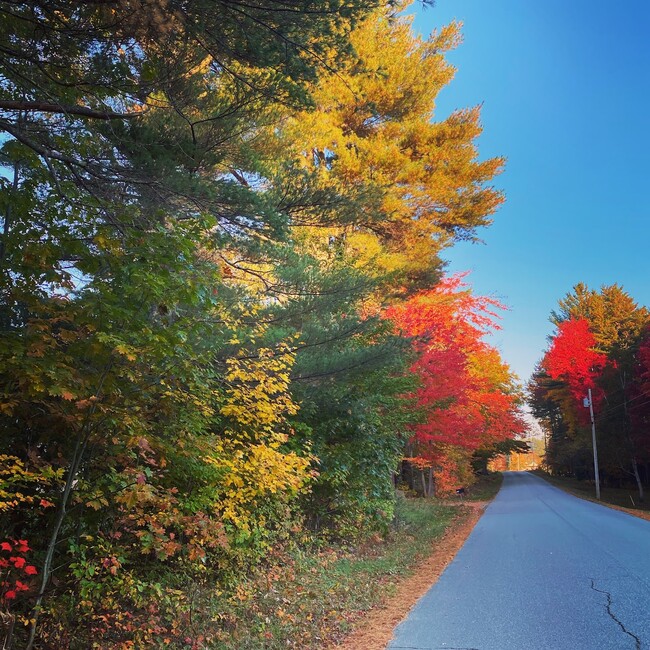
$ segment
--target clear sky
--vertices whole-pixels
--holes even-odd
[[[470,281],[477,293],[497,296],[511,308],[502,321],[503,328],[492,340],[521,379],[527,380],[546,346],[546,336],[553,330],[547,318],[557,303],[579,280],[594,288],[617,282],[639,303],[650,306],[650,0],[543,0],[437,0],[434,8],[417,8],[415,28],[424,34],[455,19],[463,22],[464,43],[447,57],[459,69],[453,82],[439,95],[436,118],[445,117],[453,109],[481,104],[484,133],[479,142],[481,156],[506,155],[508,167],[495,184],[506,192],[506,204],[496,213],[493,225],[479,234],[486,244],[460,244],[447,253],[450,271],[471,270]]]

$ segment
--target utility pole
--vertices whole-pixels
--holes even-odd
[[[595,428],[595,424],[591,388],[588,388],[588,397],[584,399],[584,407],[589,406],[591,419],[592,431],[592,439],[595,477],[596,495],[597,499],[600,500],[600,492],[599,471],[597,447]]]

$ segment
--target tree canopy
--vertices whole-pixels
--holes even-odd
[[[418,455],[441,466],[439,488],[468,477],[472,452],[513,438],[521,429],[515,380],[495,350],[481,340],[499,304],[473,295],[460,278],[443,278],[441,252],[459,239],[475,239],[504,198],[492,184],[504,161],[478,159],[479,109],[471,108],[438,120],[435,98],[454,73],[444,54],[459,41],[459,25],[446,26],[427,39],[415,35],[403,4],[359,0],[53,1],[0,2],[0,408],[0,539],[30,571],[8,559],[0,593],[6,647],[139,647],[196,643],[193,594],[205,584],[222,587],[260,561],[269,549],[313,536],[353,539],[389,529],[395,500],[393,478],[408,446],[419,445]]]
[[[558,327],[540,365],[529,384],[529,401],[535,414],[550,435],[546,461],[554,472],[570,473],[582,478],[592,474],[590,422],[589,411],[582,404],[591,388],[595,418],[601,475],[606,483],[619,484],[630,478],[634,480],[643,500],[643,483],[647,480],[648,440],[645,416],[647,396],[645,354],[650,316],[646,308],[638,305],[619,285],[603,286],[598,292],[580,283],[559,302],[559,309],[551,313],[551,321]]]

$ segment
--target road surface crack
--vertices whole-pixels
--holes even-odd
[[[641,650],[641,640],[634,634],[628,630],[625,626],[616,616],[611,609],[612,603],[612,598],[610,593],[595,587],[595,580],[591,578],[591,586],[592,590],[605,595],[607,599],[606,610],[611,619],[616,622],[623,632],[635,640],[636,650]]]

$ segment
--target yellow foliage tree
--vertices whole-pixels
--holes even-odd
[[[219,411],[229,422],[209,461],[225,472],[217,505],[224,520],[245,536],[264,527],[268,513],[262,503],[286,504],[309,480],[311,458],[283,449],[289,438],[290,428],[285,417],[297,414],[298,407],[289,394],[290,371],[295,361],[295,353],[287,342],[273,348],[262,348],[251,354],[243,349],[228,360],[225,380],[228,385],[225,402]],[[258,328],[257,335],[263,334],[263,328]]]
[[[352,41],[358,57],[341,71],[323,78],[314,94],[317,110],[301,112],[286,121],[279,144],[285,161],[289,152],[304,172],[317,176],[319,185],[365,197],[365,207],[346,223],[310,224],[313,236],[345,242],[346,252],[377,274],[397,272],[402,284],[405,278],[419,283],[435,276],[440,264],[439,251],[459,239],[474,239],[476,228],[490,224],[490,216],[504,199],[501,193],[488,185],[505,162],[500,157],[479,162],[475,141],[481,132],[479,107],[457,111],[442,121],[434,121],[436,95],[453,77],[454,69],[443,56],[460,42],[460,25],[454,22],[424,39],[413,34],[410,16],[397,16],[381,8],[354,30]],[[366,201],[370,195],[377,197],[372,206]]]

